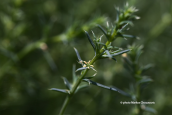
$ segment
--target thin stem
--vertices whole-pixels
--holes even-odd
[[[137,102],[140,102],[141,101],[140,94],[140,85],[138,83],[136,87],[137,87]],[[138,111],[138,115],[143,115],[143,111],[140,104],[138,104],[137,107]]]

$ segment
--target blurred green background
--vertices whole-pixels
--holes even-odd
[[[99,24],[105,27],[107,19],[111,23],[113,23],[116,16],[115,6],[122,8],[126,2],[127,2],[140,10],[136,14],[142,18],[134,22],[134,26],[129,28],[131,29],[125,33],[139,36],[141,40],[133,39],[124,40],[122,38],[115,41],[114,45],[120,47],[125,48],[134,43],[140,45],[144,45],[144,52],[139,61],[141,65],[149,64],[150,63],[156,65],[145,74],[149,76],[155,81],[146,88],[142,94],[143,101],[153,101],[157,104],[149,106],[157,110],[157,115],[171,115],[172,111],[172,67],[172,63],[171,59],[172,55],[172,0],[113,0],[1,0],[0,5],[0,115],[57,115],[61,107],[66,96],[60,93],[47,90],[50,88],[65,88],[61,77],[64,76],[70,81],[72,80],[72,65],[76,63],[76,67],[80,67],[77,60],[73,47],[77,48],[83,60],[89,61],[94,55],[92,48],[87,39],[83,31],[86,30],[91,34],[92,29],[98,37],[103,34],[94,25]],[[135,105],[121,105],[119,101],[130,101],[132,100],[118,93],[103,89],[91,85],[91,86],[78,92],[72,99],[66,111],[66,115],[129,115]],[[122,63],[121,57],[119,55],[116,62],[109,60],[98,61],[95,65],[95,69],[99,72],[93,80],[102,84],[110,86],[115,86],[125,91],[127,91],[132,83],[129,76]],[[145,115],[151,115],[151,113],[145,113]],[[91,71],[88,76],[93,74]]]

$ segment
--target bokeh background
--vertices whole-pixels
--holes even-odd
[[[1,0],[0,3],[0,115],[57,115],[61,107],[66,96],[64,94],[47,90],[50,88],[65,88],[63,83],[62,76],[66,77],[71,83],[72,79],[72,65],[76,63],[76,67],[80,67],[77,60],[73,47],[77,48],[83,60],[89,61],[94,55],[92,48],[87,39],[84,33],[84,29],[89,32],[91,36],[91,29],[95,32],[97,36],[101,36],[102,34],[94,25],[99,24],[105,27],[107,21],[114,23],[116,15],[115,6],[122,8],[126,2],[140,10],[136,14],[142,18],[134,22],[134,26],[129,28],[131,29],[125,33],[139,36],[141,40],[133,39],[125,40],[121,38],[116,41],[113,45],[124,48],[134,43],[138,45],[144,45],[144,51],[139,61],[140,65],[153,64],[155,66],[144,74],[149,75],[154,81],[146,88],[142,94],[143,101],[154,101],[156,105],[148,105],[157,111],[156,115],[171,115],[172,111],[172,63],[171,59],[172,55],[172,0],[85,0]],[[91,85],[91,86],[80,91],[73,97],[66,111],[66,115],[129,115],[134,107],[136,105],[121,105],[119,101],[131,101],[131,99],[120,94]],[[127,92],[132,83],[127,72],[124,68],[121,56],[117,56],[117,62],[110,60],[99,61],[95,64],[95,68],[98,72],[96,76],[93,80],[102,84],[110,86],[115,86]],[[152,113],[143,113],[146,115],[152,115]],[[93,74],[91,71],[88,76]]]

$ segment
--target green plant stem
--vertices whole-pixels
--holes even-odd
[[[140,85],[138,83],[136,87],[137,87],[137,102],[141,102],[140,95]],[[143,115],[143,111],[140,104],[138,104],[137,107],[138,111],[138,115]]]
[[[67,96],[60,111],[59,115],[63,115],[64,112],[71,98],[75,92],[77,88],[86,74],[87,73],[89,69],[84,70],[81,74],[79,78],[78,76],[78,78],[71,90],[70,95]],[[103,46],[98,54],[91,60],[90,65],[93,65],[96,60],[98,59],[101,54],[101,52],[102,54],[104,50],[104,46]],[[107,47],[110,43],[110,41],[107,41],[106,44]]]

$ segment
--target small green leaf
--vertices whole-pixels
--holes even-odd
[[[83,68],[78,68],[75,72],[87,69],[87,67],[81,67]]]
[[[130,38],[138,39],[140,38],[136,36],[123,34],[123,37]]]
[[[50,90],[59,92],[63,93],[70,94],[70,91],[68,90],[60,89],[54,88],[52,88],[48,90]]]
[[[78,51],[75,47],[74,50],[75,50],[78,60],[81,61],[82,61]]]
[[[65,86],[66,84],[67,89],[71,90],[72,88],[72,87],[68,80],[64,77],[61,78],[63,79]]]
[[[107,33],[103,28],[102,26],[98,25],[96,26],[103,32],[107,39],[108,39]]]
[[[154,65],[153,64],[149,64],[141,68],[142,72],[144,72],[153,67]]]
[[[119,20],[119,18],[120,12],[119,7],[115,7],[117,13],[116,16],[116,22],[120,21]]]
[[[142,50],[144,46],[142,45],[138,47],[136,54],[136,61],[137,63],[140,57],[140,55],[144,52]]]
[[[91,39],[87,31],[85,31],[87,37],[94,50],[96,56],[96,47],[92,40]]]
[[[111,55],[114,56],[121,55],[122,54],[130,51],[130,49],[126,49],[128,50],[124,50],[117,53]]]
[[[96,43],[104,46],[105,44],[101,42],[98,42]]]
[[[128,23],[126,23],[126,24],[122,26],[122,28],[117,31],[122,32],[122,29],[123,31],[126,26],[127,28]]]
[[[138,81],[139,84],[144,83],[152,82],[153,80],[152,79],[147,77],[148,76],[144,76],[141,80]]]
[[[128,21],[124,21],[120,22],[120,25],[123,25],[128,23],[129,25],[133,26],[134,25],[132,21],[126,20]]]
[[[129,94],[115,87],[109,87],[101,84],[93,81],[89,79],[83,79],[83,81],[88,82],[90,84],[92,84],[102,88],[107,89],[112,91],[116,91],[123,95],[127,96],[131,96]]]

